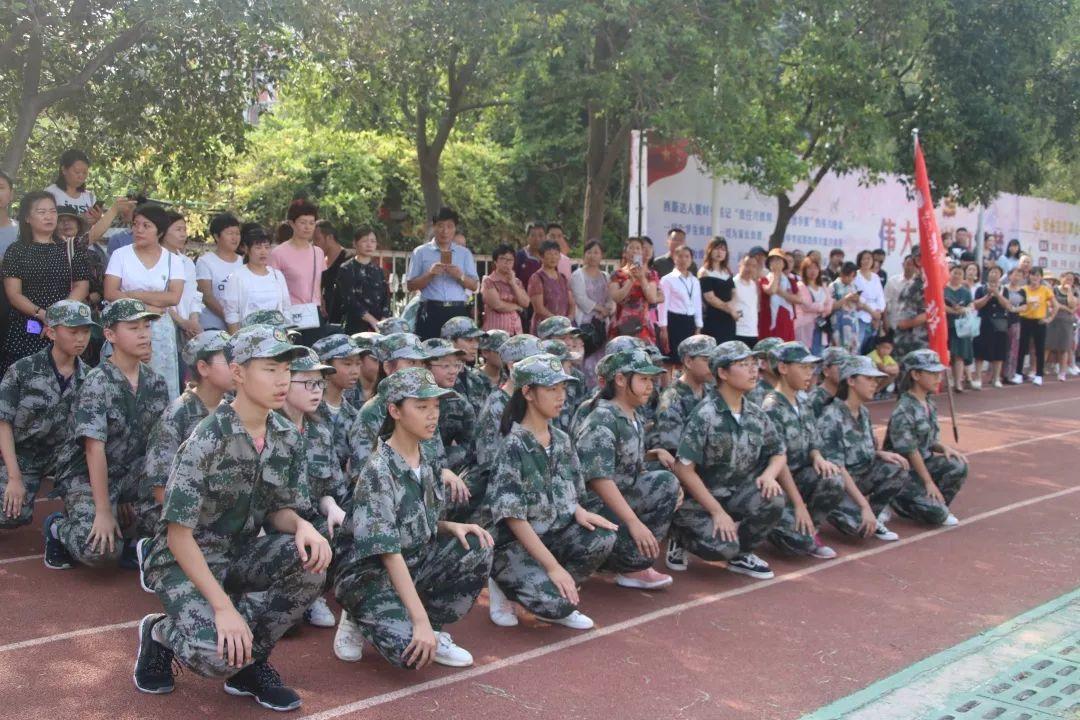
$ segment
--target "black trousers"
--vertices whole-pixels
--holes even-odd
[[[669,351],[667,356],[670,361],[674,363],[680,363],[681,359],[678,352],[678,345],[684,340],[694,334],[695,330],[695,317],[692,315],[685,315],[673,313],[668,313],[668,323],[667,327],[669,344]]]
[[[440,337],[442,326],[452,318],[462,316],[469,316],[471,312],[471,306],[469,302],[447,303],[435,301],[422,301],[420,307],[416,323],[416,334],[423,340]]]
[[[1017,373],[1022,373],[1024,362],[1030,344],[1033,340],[1035,347],[1034,364],[1036,370],[1034,374],[1041,377],[1044,373],[1045,347],[1047,326],[1038,320],[1020,318],[1020,333],[1019,350],[1017,362]]]

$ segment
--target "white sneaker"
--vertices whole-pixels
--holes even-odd
[[[1012,384],[1018,385],[1023,383],[1023,376],[1019,373],[1013,375],[1011,380]]]
[[[349,615],[347,611],[343,610],[336,631],[333,644],[333,650],[336,657],[344,662],[356,662],[362,659],[363,637],[358,626]]]
[[[323,597],[318,597],[304,613],[305,620],[312,626],[323,628],[333,628],[336,624],[336,618]]]
[[[972,380],[969,384],[971,389],[977,391],[981,391],[982,387],[982,380]]]
[[[1033,385],[1038,386],[1043,386],[1043,378],[1039,375],[1035,375],[1032,379]]]
[[[538,617],[538,619],[548,623],[557,624],[573,629],[580,630],[587,630],[594,627],[594,623],[592,619],[578,611],[574,610],[571,614],[564,618],[548,618]]]
[[[993,387],[996,388],[1002,388],[1003,384],[999,377],[993,381]]]
[[[501,590],[493,579],[489,579],[488,583],[489,595],[489,617],[494,624],[501,627],[513,627],[518,625],[518,619],[513,605]]]
[[[884,524],[892,520],[893,515],[892,511],[890,507],[887,506],[878,514],[877,519],[879,523]]]
[[[445,666],[454,667],[467,667],[472,665],[474,661],[472,655],[466,650],[455,644],[449,634],[445,632],[437,632],[437,646],[434,658],[434,662]]]
[[[879,520],[877,524],[874,536],[879,540],[887,542],[895,541],[899,539],[899,536],[894,532],[888,529],[886,525]]]
[[[1075,376],[1080,375],[1080,367],[1074,364],[1067,368],[1067,374],[1071,376]]]
[[[810,553],[812,557],[820,559],[833,559],[837,557],[837,552],[829,546],[823,544],[819,536],[815,534],[814,539],[814,546]]]
[[[959,521],[954,514],[950,512],[947,518],[942,524],[943,526],[950,527],[958,525]]]

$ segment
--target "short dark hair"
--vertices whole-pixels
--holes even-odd
[[[318,219],[318,209],[316,205],[306,198],[297,198],[291,202],[287,211],[287,220],[294,221],[303,216],[312,216]]]
[[[539,247],[539,251],[541,255],[553,250],[561,253],[561,249],[559,245],[556,241],[550,240],[545,240]]]
[[[887,254],[885,250],[881,248],[877,248],[872,250],[872,255],[876,256],[880,255],[881,256],[886,256],[886,253]]]
[[[82,162],[89,166],[91,163],[89,158],[86,153],[78,149],[71,148],[64,151],[59,158],[59,168],[58,173],[54,182],[58,187],[65,188],[65,182],[62,171],[72,166],[77,162]],[[81,192],[86,190],[85,183],[76,189]]]
[[[29,218],[34,204],[41,201],[49,201],[54,207],[57,205],[55,197],[49,192],[43,191],[33,191],[23,195],[19,203],[19,209],[17,218],[19,225],[19,232],[18,237],[20,241],[31,242],[33,239],[32,230],[29,223]],[[57,228],[53,233],[54,240],[59,237],[58,232],[59,224],[57,224]]]
[[[368,225],[361,225],[353,234],[353,243],[364,237],[370,234],[375,234],[374,228]]]
[[[10,188],[14,188],[14,182],[11,176],[5,172],[0,169],[0,179],[6,181]]]
[[[669,236],[676,233],[685,235],[686,233],[684,229],[680,227],[674,226],[669,230],[668,235]]]
[[[526,229],[526,235],[531,234],[534,230],[539,229],[546,233],[546,227],[543,223],[536,221],[527,224]]]
[[[432,218],[432,224],[444,221],[452,221],[456,226],[460,224],[459,216],[453,209],[447,206],[442,206]]]
[[[583,249],[583,253],[590,251],[594,247],[599,247],[603,252],[603,247],[599,240],[594,239],[586,242]]]
[[[244,246],[249,248],[257,244],[264,243],[269,244],[271,241],[270,236],[266,229],[260,224],[256,222],[248,222],[241,225],[241,242]]]
[[[338,233],[331,222],[327,220],[321,220],[316,223],[317,229],[324,235],[328,235],[332,237],[336,240],[338,239]]]
[[[840,248],[835,248],[829,251],[829,255],[830,259],[836,256],[845,256],[845,251]]]
[[[173,221],[169,219],[168,212],[161,206],[154,203],[145,203],[135,208],[133,217],[141,216],[153,224],[157,230],[159,241],[171,225]]]
[[[856,273],[858,270],[858,266],[853,262],[849,261],[845,261],[842,265],[840,271],[840,275],[846,275]]]
[[[648,244],[650,247],[654,247],[654,243],[650,236],[642,236],[638,239],[644,244]]]
[[[275,230],[274,240],[275,244],[282,244],[289,241],[293,236],[294,233],[291,225],[287,222],[280,222]]]
[[[511,255],[515,255],[516,251],[512,246],[506,243],[501,243],[493,249],[491,257],[493,262],[497,260],[501,257],[508,254]]]
[[[872,257],[873,255],[872,250],[862,250],[857,254],[855,263],[857,267],[861,265],[861,260],[863,257],[868,255]]]
[[[547,224],[546,228],[546,232],[550,233],[553,229],[564,230],[563,226],[560,223],[554,222]]]
[[[218,213],[212,217],[209,226],[210,235],[216,238],[225,230],[232,227],[241,227],[240,221],[232,213]]]

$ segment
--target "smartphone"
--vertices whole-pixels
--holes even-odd
[[[633,266],[641,266],[643,262],[643,256],[639,254],[635,254],[633,257]]]
[[[452,251],[446,250],[448,251],[442,251],[440,255],[440,263],[444,265],[452,265]]]

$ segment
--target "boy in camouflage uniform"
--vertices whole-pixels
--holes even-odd
[[[493,390],[504,382],[506,378],[504,367],[499,351],[500,347],[511,337],[505,330],[489,330],[484,333],[479,342],[479,351],[483,361],[481,372],[487,379]]]
[[[606,382],[601,398],[576,433],[575,444],[589,492],[584,503],[585,509],[598,514],[619,525],[618,538],[604,568],[617,573],[616,582],[622,587],[654,589],[671,585],[672,578],[653,569],[652,565],[659,552],[659,539],[666,535],[679,498],[679,484],[670,469],[675,460],[664,448],[646,451],[644,426],[636,411],[652,394],[654,377],[664,372],[642,349],[618,353],[610,362],[611,380]],[[650,459],[658,461],[667,469],[647,471],[644,464]]]
[[[562,316],[550,316],[537,325],[537,336],[542,340],[556,340],[565,343],[567,350],[566,356],[561,358],[564,362],[564,370],[577,381],[569,384],[566,388],[567,395],[562,414],[557,424],[560,429],[568,431],[575,411],[586,397],[586,384],[584,375],[575,365],[583,360],[584,343],[581,329],[575,326],[569,318]]]
[[[836,557],[836,552],[821,543],[817,536],[817,528],[838,505],[844,496],[844,479],[839,467],[825,460],[817,446],[816,418],[807,401],[799,397],[813,379],[815,365],[821,359],[811,354],[800,342],[788,342],[782,344],[770,354],[780,381],[775,390],[769,394],[761,406],[783,438],[786,451],[786,466],[779,478],[787,500],[781,520],[768,537],[774,544],[790,553],[828,559]]]
[[[786,463],[784,440],[764,411],[745,397],[757,380],[758,362],[755,353],[741,341],[730,341],[718,345],[710,360],[710,367],[717,380],[717,392],[699,403],[691,415],[680,442],[676,471],[687,497],[673,519],[667,557],[668,567],[681,571],[687,567],[687,551],[710,561],[727,560],[727,570],[760,579],[773,578],[771,567],[752,552],[780,521],[785,502],[777,480]]]
[[[404,333],[413,334],[413,329],[407,320],[399,317],[390,317],[379,321],[376,325],[376,331],[380,334],[386,336]]]
[[[471,608],[489,577],[493,551],[491,537],[483,528],[440,520],[444,502],[442,483],[438,482],[422,440],[433,437],[438,419],[438,405],[430,402],[447,393],[424,368],[409,368],[395,372],[379,385],[395,428],[389,438],[381,440],[356,481],[353,508],[333,543],[337,555],[334,582],[336,597],[378,652],[395,667],[422,668],[431,661],[457,667],[472,665],[472,656],[454,643],[442,628],[462,618]]]
[[[268,660],[274,644],[323,590],[331,555],[328,543],[304,517],[311,512],[305,453],[300,432],[280,413],[291,379],[289,363],[302,349],[289,343],[285,331],[260,324],[241,329],[230,340],[225,351],[236,383],[236,399],[219,405],[180,448],[166,490],[161,520],[150,548],[145,576],[165,607],[165,614],[149,614],[140,622],[138,658],[134,675],[136,687],[145,693],[168,693],[174,689],[173,659],[205,677],[226,678],[226,693],[251,696],[262,706],[279,711],[300,707],[300,696],[285,686]]]
[[[616,543],[615,524],[582,508],[585,488],[578,459],[567,435],[553,425],[552,403],[543,404],[535,388],[558,388],[573,380],[555,356],[542,353],[518,362],[511,372],[516,391],[522,393],[512,422],[507,428],[488,494],[497,539],[489,591],[489,616],[497,626],[515,626],[518,622],[508,598],[518,602],[539,618],[577,629],[591,629],[593,621],[578,611],[577,586],[594,573],[607,558]]]
[[[471,404],[474,417],[478,414],[484,402],[494,387],[489,378],[475,367],[479,349],[479,343],[484,334],[470,317],[461,316],[449,319],[442,327],[440,335],[442,339],[450,341],[453,347],[461,351],[464,364],[455,381],[453,389]]]
[[[822,375],[820,383],[813,387],[807,394],[808,405],[816,417],[820,417],[826,406],[832,402],[837,392],[840,381],[840,369],[850,359],[850,355],[844,348],[833,346],[825,349],[822,354]]]
[[[357,412],[370,397],[374,396],[377,383],[379,379],[380,363],[378,352],[378,343],[382,336],[375,332],[361,332],[349,336],[357,350],[361,359],[361,370],[360,377],[355,387],[345,394],[345,398]]]
[[[0,385],[0,451],[4,457],[0,469],[0,495],[3,499],[0,509],[0,529],[13,529],[32,522],[34,504],[43,478],[56,472],[55,461],[60,449],[73,443],[69,420],[72,405],[88,371],[79,358],[89,343],[91,328],[95,326],[88,306],[76,301],[62,300],[49,307],[46,313],[46,334],[52,342],[51,346],[15,362],[6,372]]]
[[[899,537],[887,528],[883,522],[875,519],[892,501],[902,488],[908,465],[906,459],[895,453],[877,449],[869,414],[864,404],[873,398],[879,378],[884,376],[867,356],[852,356],[840,370],[841,384],[836,399],[825,408],[817,423],[821,451],[826,459],[845,469],[860,494],[849,492],[828,518],[836,528],[849,535],[873,535],[881,541],[895,541]]]
[[[677,453],[683,430],[693,410],[706,395],[715,391],[708,361],[716,347],[716,340],[706,335],[692,335],[681,342],[676,349],[681,360],[682,370],[679,378],[661,393],[654,423],[647,435],[646,444],[649,449],[663,448],[673,455]]]
[[[177,399],[172,402],[150,432],[139,488],[139,540],[136,546],[140,570],[140,582],[145,592],[153,592],[146,583],[143,572],[148,540],[154,535],[164,499],[165,488],[177,451],[199,423],[220,403],[225,393],[234,391],[233,379],[223,352],[230,336],[222,330],[207,330],[188,341],[182,352],[182,359],[190,369],[194,380]]]
[[[784,342],[778,337],[767,337],[756,343],[753,349],[754,354],[759,358],[759,375],[757,383],[753,389],[747,393],[745,399],[760,407],[766,396],[774,390],[779,380],[771,364],[770,353]]]
[[[166,381],[138,358],[147,356],[150,350],[150,322],[159,318],[139,300],[124,298],[111,303],[102,315],[106,339],[113,343],[113,356],[87,374],[73,407],[70,442],[60,449],[56,484],[65,501],[65,512],[49,515],[44,524],[46,564],[52,568],[71,567],[64,555],[83,565],[98,567],[118,561],[123,546],[120,537],[133,538],[138,524],[135,509],[149,432],[169,404]],[[132,540],[130,562],[133,569],[137,567]],[[57,565],[50,564],[50,557],[61,559]]]
[[[472,405],[466,397],[456,390],[465,371],[470,369],[462,365],[466,356],[464,351],[455,347],[448,339],[433,338],[421,343],[429,356],[428,366],[440,387],[452,390],[439,399],[439,433],[445,450],[447,467],[458,475],[475,464],[476,449],[475,445],[476,417]],[[457,320],[469,318],[453,318]]]
[[[967,478],[968,465],[963,455],[956,450],[942,443],[935,405],[928,399],[940,382],[942,372],[946,370],[935,351],[924,349],[911,352],[902,359],[909,376],[908,390],[902,394],[890,418],[884,447],[905,456],[909,461],[911,468],[903,488],[893,500],[892,507],[900,515],[926,524],[953,526],[959,522],[948,508]]]
[[[332,334],[315,342],[312,347],[321,362],[336,370],[327,376],[327,384],[318,411],[319,418],[332,428],[335,454],[342,469],[346,468],[349,455],[348,434],[358,413],[360,405],[353,405],[348,396],[358,387],[363,368],[365,354],[370,354],[370,349],[364,350],[357,346],[349,336],[342,334]]]

